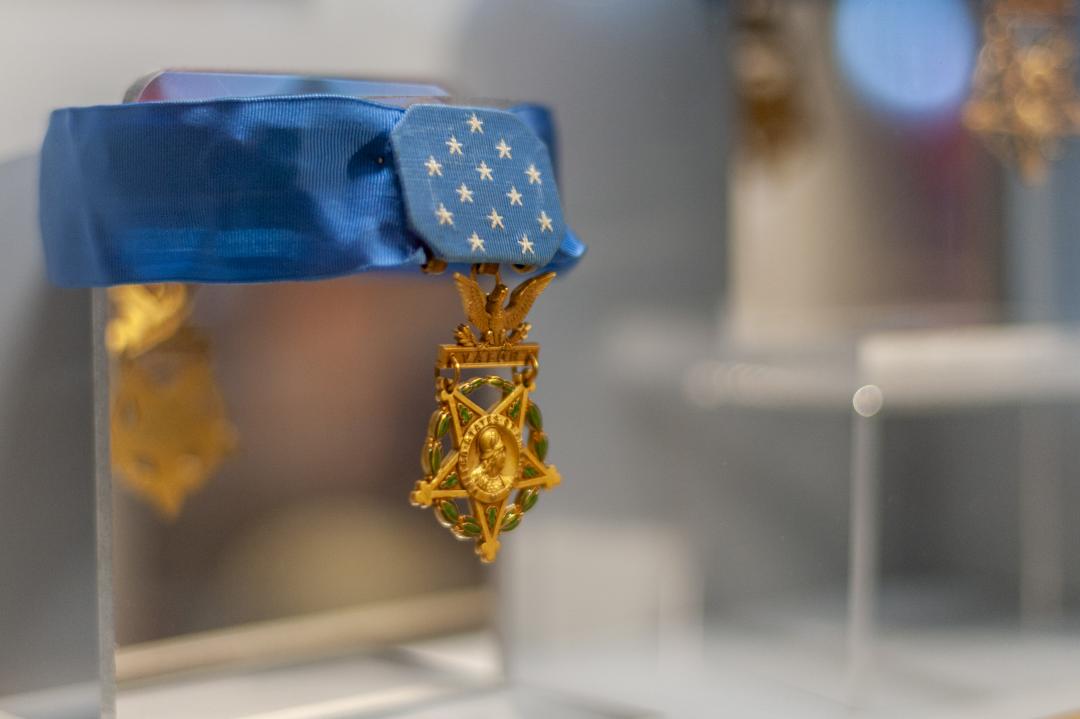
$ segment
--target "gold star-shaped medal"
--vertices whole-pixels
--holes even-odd
[[[492,562],[498,554],[500,533],[514,530],[537,501],[540,489],[551,489],[562,481],[555,467],[544,463],[549,447],[540,409],[531,399],[538,370],[539,344],[524,342],[532,326],[523,320],[534,302],[555,276],[553,271],[529,279],[512,292],[501,281],[497,266],[474,265],[470,277],[455,273],[454,277],[466,314],[477,333],[467,324],[459,325],[455,333],[456,344],[441,345],[435,367],[437,407],[430,420],[421,460],[425,477],[417,482],[409,498],[415,506],[435,508],[436,517],[460,539],[475,541],[476,552],[484,562]],[[511,379],[489,373],[462,381],[462,370],[483,370],[510,367]],[[476,280],[480,272],[496,277],[493,289],[486,294]],[[478,392],[496,395],[488,407],[483,406]]]
[[[423,457],[426,476],[416,484],[410,500],[417,506],[434,507],[441,522],[462,539],[475,539],[477,553],[484,562],[494,561],[500,546],[499,535],[517,528],[523,517],[536,503],[540,489],[550,489],[562,481],[556,467],[544,463],[548,446],[539,407],[530,400],[527,380],[516,376],[514,382],[495,375],[475,378],[441,391],[439,409],[433,414]],[[483,387],[492,387],[502,394],[490,408],[483,407],[470,396]],[[448,438],[450,449],[444,458],[444,447]]]

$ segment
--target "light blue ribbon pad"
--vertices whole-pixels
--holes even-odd
[[[412,105],[391,133],[391,142],[410,227],[426,244],[434,257],[452,263],[485,262],[545,266],[553,259],[567,231],[565,225],[549,151],[543,141],[515,115],[498,109],[427,104]]]

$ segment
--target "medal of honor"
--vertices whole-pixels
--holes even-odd
[[[477,332],[464,323],[457,328],[455,344],[441,345],[435,367],[435,388],[438,407],[431,418],[420,461],[426,476],[418,482],[410,498],[415,506],[434,507],[437,518],[460,539],[475,540],[476,551],[484,563],[494,561],[500,546],[499,535],[517,529],[525,513],[535,506],[541,489],[550,489],[561,482],[555,466],[545,464],[548,446],[540,409],[532,399],[539,367],[539,344],[523,342],[531,327],[524,319],[532,305],[556,274],[549,272],[527,280],[512,292],[502,283],[497,266],[474,265],[471,278],[455,273],[455,280],[467,318]],[[486,295],[475,277],[483,273],[494,274],[494,288]],[[511,380],[490,372],[498,368],[509,368]],[[478,371],[479,375],[463,381],[462,370]],[[493,397],[487,404],[479,398],[482,389]]]
[[[552,118],[543,107],[524,103],[497,103],[499,107],[455,104],[430,85],[360,83],[356,95],[246,96],[55,110],[42,152],[42,234],[50,277],[57,285],[73,287],[109,286],[118,311],[107,342],[122,365],[112,420],[114,463],[170,517],[231,449],[234,439],[211,373],[208,346],[184,325],[191,305],[185,286],[153,283],[260,282],[311,280],[371,271],[423,268],[429,273],[451,272],[467,318],[438,350],[435,365],[435,408],[422,447],[422,477],[401,478],[413,504],[430,510],[456,537],[473,542],[482,562],[496,559],[502,534],[518,528],[543,491],[561,483],[559,471],[546,463],[549,443],[539,406],[533,402],[539,367],[539,345],[530,341],[527,314],[556,274],[573,266],[586,250],[564,221],[550,148],[554,145]],[[171,362],[166,384],[153,382],[158,364],[153,350]],[[513,271],[524,277],[515,289],[502,282]],[[140,162],[115,162],[115,156],[142,158]]]
[[[561,483],[556,468],[545,463],[549,444],[539,407],[533,402],[539,365],[539,344],[526,342],[531,326],[525,319],[534,302],[553,280],[556,272],[542,271],[512,290],[502,282],[500,262],[526,274],[551,262],[565,229],[548,148],[512,114],[493,110],[422,105],[411,108],[392,136],[411,227],[426,240],[433,254],[425,269],[438,274],[449,262],[470,265],[469,274],[453,273],[467,321],[456,328],[453,343],[440,346],[435,365],[435,397],[438,405],[430,420],[421,455],[423,475],[409,497],[417,507],[432,508],[438,520],[460,539],[473,542],[482,562],[493,562],[500,548],[500,534],[516,529],[536,503],[540,492]],[[492,288],[485,292],[481,280]]]

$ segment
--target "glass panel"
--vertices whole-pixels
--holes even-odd
[[[404,275],[307,283],[124,286],[109,290],[111,313],[105,335],[110,354],[114,591],[119,680],[124,681],[242,661],[283,661],[488,625],[491,599],[483,570],[467,547],[446,542],[443,529],[405,501],[418,472],[419,435],[432,408],[431,339],[454,325],[456,308],[445,300],[445,286]],[[396,315],[414,318],[408,325],[387,320]]]

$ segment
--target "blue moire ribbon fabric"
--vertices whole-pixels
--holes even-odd
[[[168,281],[251,282],[316,279],[374,270],[421,265],[428,253],[451,262],[528,262],[535,255],[553,269],[567,269],[583,255],[585,248],[562,222],[548,230],[534,216],[551,197],[502,200],[532,213],[483,230],[506,238],[488,241],[477,251],[475,242],[444,247],[426,240],[416,202],[406,203],[403,190],[404,168],[399,167],[391,135],[407,115],[405,108],[344,96],[297,95],[184,102],[154,102],[55,110],[42,150],[40,217],[49,277],[60,286],[97,286]],[[508,118],[530,130],[553,155],[551,116],[540,107],[524,105],[506,110],[475,108],[489,123],[509,133]],[[442,201],[458,220],[482,221],[451,203],[461,196],[452,193]],[[485,204],[506,192],[478,174],[471,185],[485,184]],[[444,114],[435,128],[442,134],[459,117]],[[498,179],[526,193],[530,180]],[[419,183],[442,177],[410,172]],[[426,138],[448,152],[442,135]],[[424,105],[461,114],[460,106]],[[479,141],[466,127],[457,137]],[[483,135],[495,147],[497,131]]]

